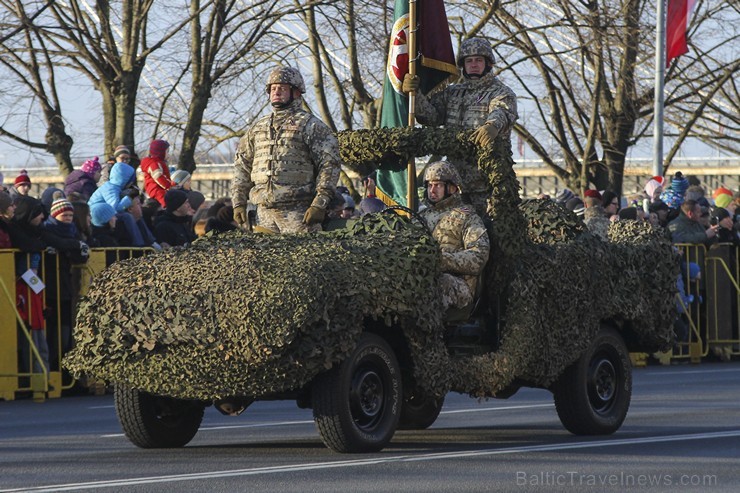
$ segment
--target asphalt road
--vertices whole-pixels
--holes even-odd
[[[210,407],[199,432],[187,448],[164,450],[137,449],[121,434],[111,397],[71,397],[38,403],[27,400],[0,402],[0,492],[23,491],[225,492],[230,491],[330,492],[565,491],[740,491],[740,362],[695,366],[651,367],[635,370],[633,398],[628,418],[617,434],[605,437],[579,437],[568,434],[559,423],[549,392],[524,389],[508,400],[479,401],[456,394],[448,395],[442,414],[429,431],[398,431],[390,445],[382,453],[363,455],[338,455],[324,447],[313,424],[310,410],[299,410],[293,402],[258,402],[239,417],[225,417]]]

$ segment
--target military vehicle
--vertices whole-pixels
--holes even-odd
[[[521,201],[508,141],[481,150],[468,142],[469,132],[419,128],[366,130],[339,133],[342,155],[346,165],[367,169],[394,156],[448,156],[476,161],[492,185],[487,218],[492,242],[491,256],[477,300],[468,308],[442,314],[435,280],[439,274],[439,250],[424,223],[390,212],[365,216],[345,229],[315,234],[269,235],[235,232],[202,238],[190,246],[114,264],[97,277],[79,308],[75,334],[76,346],[64,361],[70,371],[113,383],[118,417],[126,436],[140,448],[183,447],[196,435],[206,407],[213,405],[224,414],[239,415],[256,400],[293,399],[301,408],[311,408],[323,443],[337,452],[369,452],[383,450],[398,429],[425,429],[435,422],[448,392],[457,391],[478,398],[508,398],[523,386],[551,390],[561,422],[572,434],[612,434],[622,426],[630,404],[632,379],[629,352],[659,350],[671,345],[678,266],[670,242],[644,222],[622,221],[611,224],[608,242],[590,234],[579,218],[549,200]]]

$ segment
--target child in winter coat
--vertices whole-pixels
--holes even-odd
[[[89,200],[90,198],[97,189],[97,182],[100,178],[102,167],[97,156],[92,159],[89,159],[84,162],[79,170],[74,170],[66,177],[65,181],[64,192],[68,195],[75,192],[79,194],[84,200]]]
[[[155,140],[150,143],[149,156],[141,160],[141,168],[144,173],[144,181],[145,191],[148,196],[157,200],[162,207],[166,207],[164,197],[167,190],[174,186],[166,160],[166,156],[169,143],[163,140]]]

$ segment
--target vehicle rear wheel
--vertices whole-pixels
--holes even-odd
[[[444,403],[444,396],[440,397],[435,397],[428,394],[422,389],[415,386],[409,391],[405,391],[401,411],[399,422],[399,429],[406,430],[423,430],[429,428],[436,420],[440,413]]]
[[[399,365],[391,347],[377,335],[366,333],[359,340],[356,348],[347,359],[330,370],[317,376],[313,384],[312,400],[314,420],[324,443],[334,451],[347,453],[379,451],[389,443],[397,428],[401,407],[402,386]]]
[[[181,447],[190,442],[197,432],[202,421],[205,405],[201,402],[158,396],[117,384],[115,390],[115,406],[119,421],[126,436],[134,444],[142,448],[170,448]]]
[[[630,405],[632,386],[631,364],[628,351],[622,338],[617,331],[611,328],[602,328],[584,354],[560,376],[553,389],[557,413],[564,427],[575,435],[602,435],[611,434],[618,430],[626,417]]]

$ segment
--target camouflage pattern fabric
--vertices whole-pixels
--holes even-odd
[[[273,84],[287,84],[293,87],[303,93],[306,91],[303,77],[298,70],[292,67],[279,66],[272,70],[268,77],[266,88],[268,95],[270,92],[270,86]]]
[[[608,232],[611,221],[606,216],[603,207],[595,204],[594,206],[587,208],[584,213],[584,222],[589,231],[593,233],[603,240],[608,241]]]
[[[477,128],[487,122],[495,126],[501,139],[509,141],[512,128],[518,117],[516,94],[490,72],[479,79],[474,80],[470,79],[458,84],[453,84],[428,98],[419,92],[417,96],[416,116],[418,121],[424,125],[435,126],[443,125],[447,128],[460,130]],[[462,178],[461,189],[463,193],[483,193],[490,195],[490,186],[488,178],[473,161],[455,159],[448,157],[448,160],[454,163]]]
[[[340,160],[337,140],[325,124],[301,108],[301,100],[296,100],[284,109],[277,110],[259,120],[240,141],[235,158],[231,195],[235,207],[246,205],[248,200],[255,205],[273,208],[290,208],[298,203],[310,202],[314,206],[325,208],[334,193],[340,170]]]
[[[453,390],[481,397],[498,395],[515,381],[547,389],[583,352],[603,323],[611,323],[624,335],[630,350],[652,352],[672,345],[678,261],[668,238],[644,223],[623,220],[610,225],[606,243],[587,231],[582,221],[550,200],[521,201],[509,141],[498,139],[494,145],[477,151],[477,161],[494,192],[488,202],[492,257],[485,271],[484,301],[502,304],[499,350],[482,356],[450,357],[444,344],[439,292],[433,288],[442,270],[438,244],[422,227],[382,214],[365,215],[349,229],[315,234],[251,235],[236,232],[207,237],[187,247],[114,264],[95,278],[86,298],[81,301],[74,333],[76,346],[63,362],[70,371],[173,397],[208,399],[239,395],[257,397],[299,387],[350,354],[362,329],[401,335],[407,345],[415,382],[437,396]],[[417,155],[466,155],[472,151],[468,133],[439,128],[398,128],[339,133],[343,160],[353,168],[380,161],[386,151]]]
[[[442,272],[458,276],[464,281],[468,288],[468,297],[475,293],[479,276],[485,266],[489,256],[490,246],[487,231],[480,217],[468,207],[462,204],[459,192],[434,204],[426,202],[426,208],[419,213],[430,229],[435,240],[439,243],[441,252],[441,262],[440,267]]]
[[[303,218],[309,204],[304,205],[298,205],[291,208],[285,208],[281,209],[264,207],[257,208],[257,225],[276,233],[290,233],[313,232],[322,231],[321,224],[313,224],[309,226],[303,223]]]
[[[464,58],[472,56],[481,56],[487,58],[492,65],[495,61],[491,45],[489,41],[483,38],[470,38],[463,41],[459,52],[457,56],[456,62],[459,67],[464,66]]]
[[[462,278],[446,273],[442,273],[439,278],[438,287],[440,294],[442,307],[445,312],[451,307],[463,308],[473,302],[474,296],[466,282]]]

